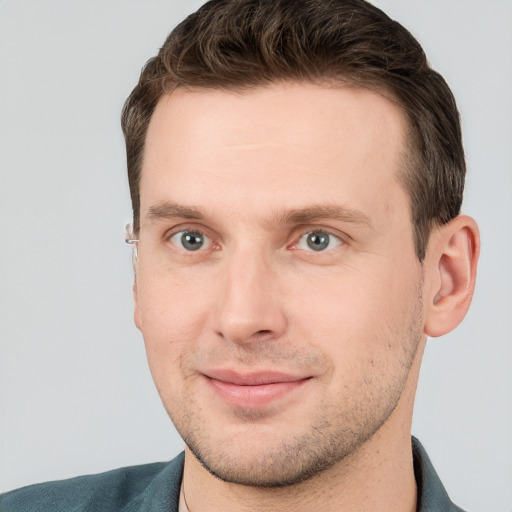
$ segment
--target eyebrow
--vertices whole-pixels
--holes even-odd
[[[205,218],[204,210],[198,207],[192,206],[186,206],[167,202],[163,202],[150,207],[146,216],[148,219],[155,220],[177,218],[183,218],[187,219],[200,220]]]
[[[314,205],[300,209],[293,209],[282,214],[277,214],[275,222],[283,224],[305,224],[315,222],[321,220],[334,220],[356,224],[363,224],[373,228],[373,222],[366,214],[359,210],[343,206],[330,204],[322,204],[320,205]]]
[[[321,204],[319,205],[313,205],[303,208],[299,208],[277,213],[272,217],[271,221],[266,223],[269,228],[276,225],[289,225],[306,224],[329,219],[354,224],[361,224],[372,228],[374,224],[366,214],[359,210],[343,206],[332,204]],[[195,206],[189,206],[168,202],[162,202],[150,207],[146,216],[150,220],[163,220],[177,218],[181,218],[195,220],[204,220],[207,216],[202,208]]]

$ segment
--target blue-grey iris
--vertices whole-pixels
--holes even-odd
[[[315,251],[321,251],[328,247],[330,241],[330,237],[327,233],[320,231],[315,231],[317,232],[312,232],[307,235],[307,243],[308,247]]]
[[[186,249],[190,251],[195,251],[199,249],[203,246],[204,242],[204,237],[202,233],[191,231],[187,231],[182,234],[181,239],[182,246]]]

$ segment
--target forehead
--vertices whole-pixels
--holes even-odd
[[[245,211],[251,206],[300,208],[305,203],[333,202],[370,204],[378,199],[378,194],[393,187],[401,189],[397,178],[403,159],[406,118],[401,109],[382,95],[366,89],[350,87],[325,87],[309,84],[284,83],[238,93],[230,91],[178,89],[160,99],[148,128],[141,181],[141,214],[160,200],[201,206],[212,201],[213,193],[235,208],[240,207]]]

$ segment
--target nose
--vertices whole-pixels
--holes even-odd
[[[280,280],[277,274],[277,269],[272,268],[272,264],[261,255],[250,251],[239,251],[226,261],[222,277],[221,291],[216,312],[215,323],[217,334],[226,340],[238,344],[245,344],[257,341],[277,339],[286,331],[287,323],[284,307]]]

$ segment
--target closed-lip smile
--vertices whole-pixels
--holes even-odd
[[[297,375],[276,371],[255,371],[247,373],[243,373],[232,370],[214,369],[203,373],[209,385],[216,395],[229,405],[241,408],[256,408],[265,406],[292,393],[309,380],[311,376]]]

